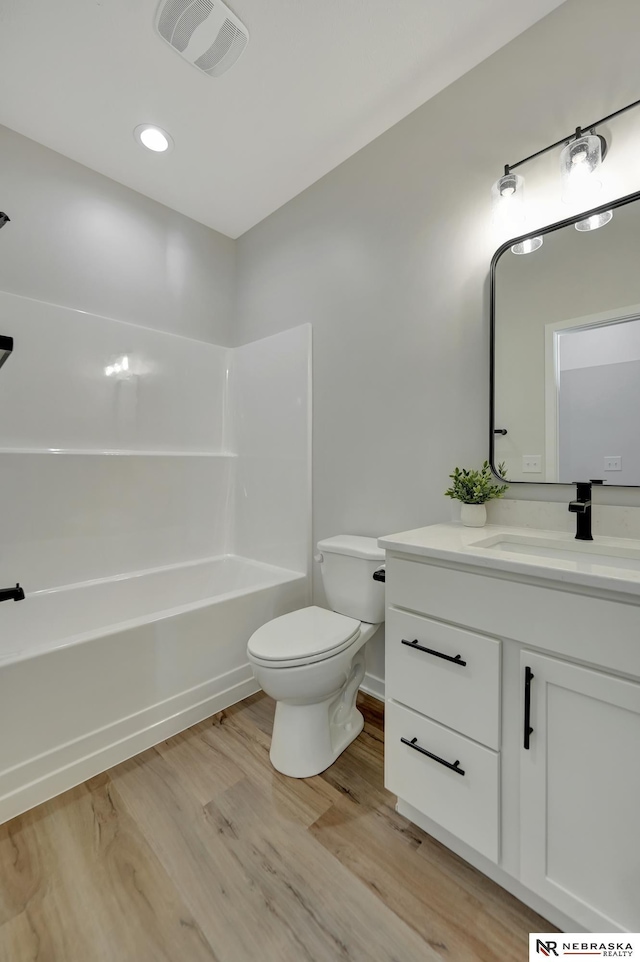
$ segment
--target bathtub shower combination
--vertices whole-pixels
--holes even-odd
[[[22,583],[26,599],[0,606],[0,823],[182,730],[258,690],[246,654],[247,640],[262,623],[309,603],[310,509],[310,329],[306,325],[233,351],[1,293],[0,305],[21,331],[20,341],[0,379],[0,486],[15,510],[4,534],[0,559],[0,584]],[[63,328],[66,351],[56,364],[44,363],[47,330]],[[114,376],[113,369],[123,355],[128,364]],[[91,367],[96,379],[84,386]]]

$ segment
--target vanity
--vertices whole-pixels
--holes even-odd
[[[528,237],[506,241],[494,255],[490,270],[491,360],[490,462],[495,476],[511,485],[579,483],[545,525],[518,527],[531,509],[517,501],[499,502],[510,523],[471,529],[459,523],[440,524],[379,539],[386,552],[386,678],[385,785],[398,796],[397,810],[565,931],[640,931],[640,541],[637,521],[621,516],[620,537],[605,537],[599,510],[610,501],[606,487],[640,487],[640,281],[637,268],[637,239],[640,228],[640,192],[545,227]],[[594,495],[594,541],[591,530],[592,490]]]
[[[640,931],[640,541],[600,537],[589,543],[577,542],[571,533],[494,525],[472,529],[453,522],[384,537],[378,542],[387,552],[385,785],[398,796],[397,810],[565,931]]]

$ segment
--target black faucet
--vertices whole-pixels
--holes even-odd
[[[25,594],[23,589],[18,582],[14,588],[0,589],[0,602],[8,601],[9,600],[20,601],[25,599]]]
[[[591,528],[592,520],[592,484],[603,484],[603,480],[592,480],[585,482],[575,482],[577,487],[576,499],[570,502],[567,509],[572,513],[576,513],[577,529],[575,537],[577,540],[592,541],[593,539]]]

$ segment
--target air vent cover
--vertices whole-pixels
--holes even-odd
[[[247,44],[249,37],[247,29],[221,0],[162,0],[157,13],[155,24],[160,36],[186,60],[208,76],[217,77],[227,70],[237,61]]]

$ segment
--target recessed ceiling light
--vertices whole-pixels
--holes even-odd
[[[173,147],[173,141],[170,135],[163,129],[153,125],[143,124],[136,127],[134,131],[135,138],[146,148],[154,152],[169,152]]]

